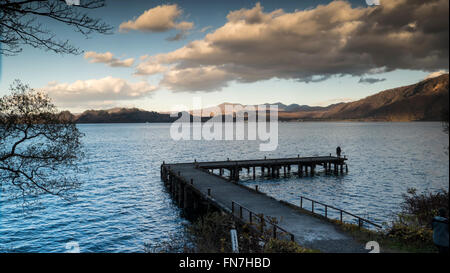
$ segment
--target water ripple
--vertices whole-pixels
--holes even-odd
[[[279,149],[269,153],[259,152],[259,143],[250,141],[203,141],[175,142],[169,138],[169,124],[122,124],[80,125],[81,130],[86,134],[84,141],[87,157],[83,165],[89,167],[89,171],[78,177],[84,183],[77,193],[78,199],[71,203],[52,197],[46,197],[42,200],[43,208],[29,214],[23,213],[20,202],[9,199],[2,191],[0,202],[0,251],[35,252],[64,252],[66,242],[78,241],[82,252],[143,252],[145,242],[156,242],[166,239],[168,234],[182,232],[182,224],[185,220],[180,217],[180,210],[174,205],[159,178],[159,167],[163,160],[167,162],[199,161],[272,157],[323,155],[334,151],[339,144],[349,158],[348,162],[350,173],[343,177],[331,177],[320,174],[312,178],[293,178],[271,180],[263,179],[243,181],[250,186],[259,185],[259,189],[277,198],[298,204],[300,194],[370,218],[380,222],[391,217],[394,212],[398,211],[402,193],[409,187],[415,187],[421,190],[435,190],[449,187],[449,170],[448,157],[444,152],[448,144],[448,137],[441,132],[441,123],[280,123]]]

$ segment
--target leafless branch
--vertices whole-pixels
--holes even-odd
[[[83,155],[81,140],[82,134],[71,120],[59,114],[47,95],[33,90],[17,80],[11,87],[12,94],[0,98],[0,188],[25,198],[33,198],[43,194],[56,195],[67,199],[71,197],[70,192],[81,184],[76,180],[76,175],[80,170],[78,164]]]
[[[39,48],[61,54],[80,54],[81,50],[70,44],[68,40],[59,40],[52,31],[44,27],[40,20],[47,18],[68,26],[73,28],[86,37],[93,33],[110,34],[112,27],[101,21],[101,19],[91,17],[84,11],[100,8],[105,6],[105,0],[92,0],[80,1],[80,5],[67,5],[65,1],[57,0],[32,0],[26,1],[0,0],[0,42],[4,47],[0,49],[0,54],[5,55],[14,55],[22,51],[23,45],[27,45],[35,48]]]

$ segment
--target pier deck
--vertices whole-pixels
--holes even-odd
[[[236,178],[239,174],[239,170],[246,168],[255,172],[255,167],[260,167],[262,175],[264,168],[268,170],[267,174],[277,173],[282,167],[290,170],[291,165],[299,166],[298,173],[306,166],[310,166],[310,173],[314,172],[315,165],[322,165],[326,171],[332,163],[336,166],[343,166],[346,159],[334,157],[311,157],[307,158],[297,158],[254,160],[185,163],[175,164],[162,164],[161,169],[161,177],[181,207],[186,208],[190,207],[194,209],[199,206],[194,203],[198,198],[211,202],[220,209],[248,222],[254,219],[255,214],[264,214],[263,218],[268,217],[277,219],[276,226],[292,236],[290,237],[302,246],[326,252],[367,252],[362,245],[358,243],[347,234],[336,228],[336,226],[326,220],[302,212],[275,199],[243,186],[236,183]],[[234,183],[223,177],[222,171],[217,174],[212,173],[214,169],[228,169]],[[197,198],[191,196],[195,194]]]

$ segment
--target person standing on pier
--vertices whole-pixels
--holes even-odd
[[[336,153],[338,157],[341,157],[341,148],[339,145],[336,149]]]
[[[444,253],[448,254],[449,252],[449,235],[448,224],[449,226],[448,219],[446,216],[447,212],[445,208],[440,208],[438,212],[439,212],[439,216],[435,216],[432,221],[433,237],[434,244],[436,245],[439,251],[439,253]]]

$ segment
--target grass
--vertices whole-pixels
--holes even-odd
[[[329,220],[332,222],[338,227],[350,235],[359,242],[364,244],[370,241],[376,241],[380,246],[381,252],[388,253],[431,253],[438,252],[432,241],[432,232],[430,229],[418,228],[413,228],[405,226],[400,227],[395,225],[385,230],[378,231],[361,228],[357,225],[348,223],[342,223],[337,220]]]
[[[234,228],[237,229],[239,250],[240,253],[315,253],[319,251],[300,246],[296,242],[292,242],[287,240],[275,239],[271,237],[271,231],[267,230],[262,234],[257,231],[261,228],[256,225],[242,224],[235,221],[232,216],[218,212],[210,212],[200,217],[192,223],[185,226],[185,232],[182,234],[171,234],[166,241],[156,244],[147,243],[144,247],[144,251],[151,253],[171,253],[175,252],[194,253],[232,253],[230,230]]]

